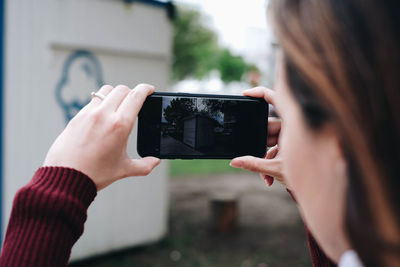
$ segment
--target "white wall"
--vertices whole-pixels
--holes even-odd
[[[171,23],[164,8],[138,3],[128,5],[116,0],[6,0],[6,52],[4,102],[4,161],[3,234],[7,224],[14,195],[19,188],[28,182],[35,170],[40,167],[50,145],[66,124],[66,112],[60,104],[71,105],[74,99],[84,102],[92,91],[97,90],[99,80],[112,85],[125,84],[131,86],[141,82],[146,82],[156,85],[158,92],[167,88],[172,34]],[[167,166],[163,163],[152,174],[145,178],[134,178],[120,181],[99,193],[89,210],[84,234],[73,249],[72,258],[77,259],[129,246],[146,243],[159,239],[166,232],[168,199],[167,190]],[[63,82],[63,69],[67,60],[77,50],[87,50],[97,59],[98,63],[78,54],[68,70],[68,82]],[[133,133],[129,146],[129,154],[133,157],[138,157],[136,150],[136,134]],[[56,101],[56,89],[61,89],[62,103]],[[101,66],[102,78],[95,70]]]

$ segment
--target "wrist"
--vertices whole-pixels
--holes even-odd
[[[95,184],[91,178],[82,172],[78,170],[69,167],[55,166],[45,166],[38,169],[34,175],[31,181],[27,186],[33,185],[40,190],[46,190],[46,191],[59,193],[65,195],[69,197],[75,198],[82,202],[85,206],[89,206],[94,199],[97,194],[97,188]]]

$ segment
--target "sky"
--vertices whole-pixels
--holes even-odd
[[[206,23],[217,32],[220,45],[228,48],[235,54],[243,56],[247,62],[255,64],[261,71],[264,75],[262,77],[262,84],[266,86],[270,86],[274,73],[274,66],[275,50],[271,47],[274,40],[271,29],[268,23],[267,12],[267,4],[269,0],[174,0],[173,2],[177,4],[186,4],[198,10],[207,18]],[[213,74],[207,79],[200,82],[194,79],[181,82],[176,84],[174,90],[186,92],[196,92],[217,93],[236,94],[240,93],[246,85],[242,83],[223,84],[218,75]]]
[[[257,46],[263,46],[270,40],[271,36],[267,22],[266,11],[266,0],[189,0],[175,0],[176,4],[183,3],[192,5],[200,10],[205,14],[210,17],[210,23],[219,34],[220,42],[221,44],[230,48],[235,52],[241,54],[250,48],[257,49]],[[259,40],[254,37],[259,36]]]

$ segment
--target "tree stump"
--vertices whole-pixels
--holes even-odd
[[[215,232],[223,234],[230,234],[236,231],[237,227],[238,217],[238,202],[236,196],[226,196],[219,195],[214,196],[210,199],[211,219],[211,227]]]

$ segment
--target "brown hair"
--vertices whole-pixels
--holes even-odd
[[[348,182],[346,212],[346,230],[353,247],[366,266],[379,266],[383,263],[393,265],[400,262],[399,242],[400,238],[400,191],[400,177],[399,173],[400,155],[400,73],[400,20],[396,0],[272,0],[271,5],[275,31],[284,52],[284,67],[289,87],[299,104],[310,128],[317,130],[327,122],[333,125],[340,136],[348,167]]]

